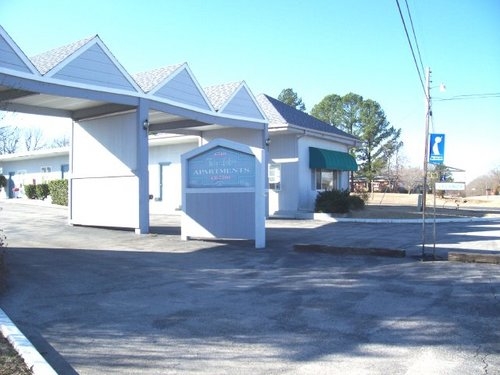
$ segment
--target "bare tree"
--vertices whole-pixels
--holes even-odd
[[[391,188],[393,192],[398,192],[401,185],[401,171],[404,166],[407,162],[407,158],[401,153],[401,149],[404,143],[401,140],[400,144],[396,145],[396,149],[391,156],[388,156],[386,167],[386,176],[390,179],[391,183]]]
[[[490,171],[489,176],[490,176],[492,180],[492,184],[496,189],[498,192],[499,194],[500,192],[500,167],[498,167]]]
[[[19,128],[10,126],[0,127],[0,154],[10,154],[14,153],[18,150],[19,142],[21,138],[21,133]]]
[[[53,139],[49,147],[52,148],[57,148],[69,146],[70,142],[70,140],[68,135],[63,135],[63,136],[56,138]]]
[[[467,184],[466,191],[467,189],[467,195],[479,195],[496,194],[500,194],[500,168],[495,168],[487,174],[478,177],[474,179],[474,180]]]
[[[409,167],[407,168],[402,168],[399,175],[401,183],[407,188],[409,193],[415,190],[418,186],[422,184],[423,176],[423,170],[419,168],[415,167]]]
[[[43,138],[43,131],[39,128],[26,128],[23,132],[24,142],[26,151],[33,151],[45,148],[45,145],[42,140]]]

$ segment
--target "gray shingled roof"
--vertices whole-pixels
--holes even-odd
[[[271,129],[273,124],[288,124],[308,129],[325,132],[356,140],[358,140],[358,138],[347,133],[306,113],[296,109],[280,101],[265,94],[259,94],[256,99],[269,120],[269,126]]]
[[[212,86],[204,88],[205,93],[212,104],[215,110],[219,111],[222,107],[236,90],[236,89],[242,85],[242,81],[238,82],[235,82]]]
[[[181,66],[184,64],[175,64],[145,72],[143,72],[132,75],[132,77],[143,91],[147,93],[156,87],[165,80]]]
[[[53,49],[30,58],[33,64],[42,75],[48,72],[72,54],[91,40],[97,36],[93,36],[72,43],[64,46]]]

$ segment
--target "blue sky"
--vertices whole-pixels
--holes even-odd
[[[0,23],[28,57],[97,33],[128,72],[134,73],[186,61],[202,86],[244,80],[255,95],[263,92],[276,98],[283,88],[293,88],[305,102],[308,111],[326,95],[353,92],[380,103],[392,125],[402,129],[403,151],[408,165],[422,167],[424,152],[424,96],[395,0],[322,0],[310,1],[288,0],[266,0],[240,1],[218,0],[110,1],[0,0]],[[432,69],[433,125],[430,132],[446,134],[445,164],[468,170],[464,177],[468,181],[500,165],[500,0],[406,0],[410,8],[424,66]],[[443,81],[448,90],[443,93],[436,88]],[[399,1],[409,26],[404,0]],[[476,95],[471,99],[461,99],[462,95]],[[479,94],[499,94],[487,98]]]

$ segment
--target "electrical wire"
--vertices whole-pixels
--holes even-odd
[[[403,25],[407,39],[413,58],[414,62],[419,78],[424,94],[427,98],[427,93],[425,87],[423,79],[423,72],[421,72],[419,67],[415,53],[408,31],[404,17],[400,7],[399,0],[396,0],[396,2],[399,12]]]
[[[441,101],[465,100],[481,99],[500,98],[500,93],[481,93],[479,94],[466,94],[458,95],[448,98],[434,98],[434,100]]]
[[[409,1],[405,0],[405,2],[407,10],[408,17],[410,21],[413,37],[414,41],[418,54],[420,65],[422,72],[426,71],[425,70],[423,64],[421,55],[415,31],[411,14],[408,4],[408,2]]]

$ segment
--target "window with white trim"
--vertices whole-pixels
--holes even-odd
[[[332,190],[338,188],[338,171],[334,170],[322,169],[313,169],[313,190]]]
[[[268,167],[268,171],[269,189],[277,191],[281,191],[281,164],[271,163],[270,163]]]

